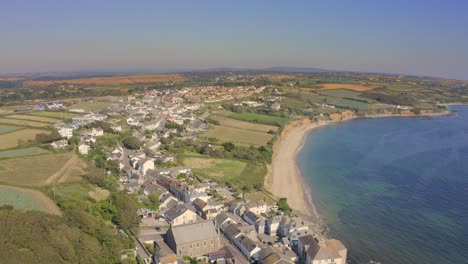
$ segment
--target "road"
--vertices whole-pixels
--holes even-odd
[[[235,263],[240,264],[249,264],[249,262],[235,245],[231,244],[229,240],[222,234],[220,234],[221,242],[221,244],[229,248],[233,254],[235,259]]]

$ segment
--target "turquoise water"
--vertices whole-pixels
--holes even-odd
[[[355,120],[317,129],[309,134],[297,158],[297,163],[306,183],[310,186],[311,195],[318,210],[330,228],[330,236],[342,240],[349,250],[349,263],[367,263],[371,260],[385,264],[414,263],[468,263],[468,106],[458,106],[450,108],[455,111],[456,115],[430,118],[397,118],[365,119]]]

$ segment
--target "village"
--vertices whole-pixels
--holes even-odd
[[[147,263],[176,263],[193,259],[214,263],[247,263],[251,262],[264,263],[346,263],[347,250],[339,240],[328,240],[310,230],[307,222],[293,213],[283,213],[276,204],[268,204],[263,201],[250,201],[244,198],[243,193],[231,187],[208,180],[200,180],[187,166],[164,166],[175,162],[176,157],[161,148],[161,141],[167,142],[172,139],[172,134],[178,133],[176,125],[167,131],[167,124],[185,125],[185,129],[178,136],[184,139],[196,140],[198,134],[206,131],[208,126],[199,110],[204,103],[231,100],[261,93],[264,88],[246,87],[229,88],[217,87],[199,87],[175,90],[151,91],[137,98],[131,94],[119,103],[108,107],[97,113],[90,113],[73,117],[70,123],[61,123],[54,125],[63,139],[51,143],[51,147],[59,149],[66,147],[69,139],[75,136],[79,139],[77,146],[78,152],[85,157],[93,150],[97,139],[108,132],[121,133],[124,129],[141,142],[141,146],[133,147],[116,145],[105,149],[107,160],[114,161],[120,172],[119,185],[121,189],[136,196],[142,205],[138,212],[141,219],[139,234],[136,240],[136,254]],[[103,120],[110,125],[105,133],[104,128],[89,125]],[[263,104],[250,101],[240,101],[233,103],[256,107]],[[40,107],[63,107],[60,105],[41,105]],[[275,103],[272,107],[279,108],[279,104]],[[150,199],[153,204],[147,206]]]

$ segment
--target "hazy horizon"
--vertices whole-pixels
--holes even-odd
[[[310,67],[342,71],[368,72],[468,79],[468,18],[464,13],[468,3],[457,1],[362,1],[349,2],[335,1],[294,1],[283,3],[237,1],[232,3],[206,1],[193,3],[175,2],[141,1],[137,3],[122,1],[86,1],[74,2],[52,1],[41,2],[31,1],[19,1],[4,3],[0,12],[0,27],[4,41],[0,42],[0,73],[40,72],[155,71],[200,70],[214,68],[238,68],[259,69],[273,67]]]

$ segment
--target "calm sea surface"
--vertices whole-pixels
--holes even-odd
[[[441,263],[468,263],[468,106],[456,106],[450,108],[457,113],[451,116],[424,118],[400,118],[362,119],[347,122],[314,130],[308,135],[304,146],[298,156],[297,163],[304,178],[309,187],[311,195],[318,210],[330,228],[330,236],[342,240],[349,250],[349,263],[367,263],[371,260],[380,261],[384,264]]]

